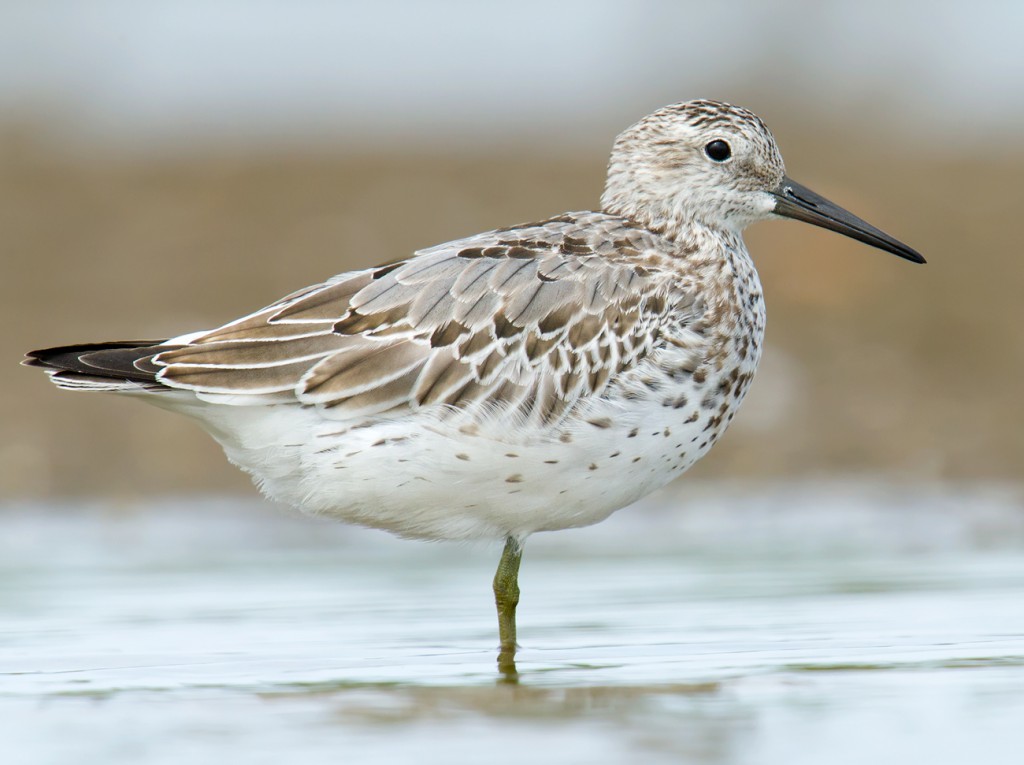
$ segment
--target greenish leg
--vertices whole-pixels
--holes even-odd
[[[520,594],[518,583],[518,575],[522,554],[522,546],[516,538],[508,537],[493,582],[493,587],[498,616],[500,643],[498,659],[499,671],[509,680],[515,681],[518,675],[515,663],[516,641],[516,625],[515,616]]]

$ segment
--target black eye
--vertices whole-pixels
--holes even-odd
[[[732,152],[728,143],[723,140],[715,140],[705,145],[705,154],[712,160],[716,162],[723,162],[731,157]]]

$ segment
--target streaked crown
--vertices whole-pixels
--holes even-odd
[[[695,100],[662,107],[622,132],[614,143],[602,205],[604,211],[633,218],[652,228],[672,232],[695,222],[736,232],[753,222],[770,217],[776,203],[771,193],[786,175],[783,160],[772,134],[761,119],[748,110],[725,103],[707,100]]]

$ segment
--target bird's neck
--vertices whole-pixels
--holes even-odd
[[[603,212],[627,219],[666,238],[684,245],[694,238],[702,238],[710,234],[716,234],[731,241],[740,239],[740,232],[728,228],[715,221],[709,221],[697,215],[694,210],[704,209],[704,204],[679,204],[676,198],[647,199],[633,189],[624,189],[610,181],[601,199]]]
[[[602,200],[602,211],[627,220],[640,227],[658,234],[673,243],[676,249],[688,253],[717,253],[724,249],[746,252],[740,232],[705,221],[683,209],[667,205],[663,207],[647,204],[637,204],[634,200],[620,199],[606,193]]]

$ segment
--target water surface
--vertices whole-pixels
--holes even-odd
[[[104,502],[0,509],[0,744],[3,763],[358,762],[618,763],[628,761],[724,763],[1022,762],[1024,749],[1024,505],[1013,491],[962,492],[827,485],[738,491],[706,486],[681,502],[668,493],[592,529],[535,537],[527,547],[521,578],[519,686],[498,684],[495,666],[496,627],[489,587],[500,546],[434,545],[393,540],[383,534],[287,516],[254,501],[186,500],[115,506]]]

